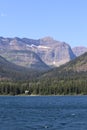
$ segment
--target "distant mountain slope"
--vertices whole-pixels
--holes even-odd
[[[62,67],[55,68],[52,70],[51,70],[43,75],[44,78],[50,78],[48,77],[54,78],[61,77],[62,75],[62,78],[64,74],[66,78],[66,76],[70,77],[72,74],[72,77],[75,76],[76,72],[79,76],[82,76],[78,74],[80,74],[80,72],[84,72],[85,73],[86,72],[87,74],[87,51],[86,53],[81,56],[80,56],[77,58],[69,62],[64,65],[60,66]]]
[[[79,56],[85,53],[86,51],[87,53],[87,48],[85,47],[76,47],[72,48],[73,53],[78,57]]]
[[[16,80],[32,80],[39,75],[39,72],[36,70],[32,69],[28,69],[14,64],[7,61],[7,60],[0,56],[0,81],[1,79]]]
[[[14,50],[9,52],[8,51],[5,55],[4,53],[4,57],[6,57],[6,59],[7,59],[11,62],[24,67],[29,68],[30,68],[42,71],[50,69],[48,68],[50,67],[46,65],[37,54],[30,50],[26,51],[28,50],[24,51],[26,50]]]
[[[41,39],[35,40],[34,39],[22,38],[14,37],[16,38],[6,38],[0,37],[0,55],[2,56],[11,62],[15,63],[15,64],[31,68],[31,67],[35,68],[34,67],[38,69],[39,68],[40,70],[42,65],[43,66],[42,69],[46,69],[47,71],[47,65],[50,66],[59,66],[75,58],[75,56],[71,49],[71,47],[67,44],[65,42],[61,42],[57,41],[50,37],[46,37]]]
[[[68,70],[80,72],[81,71],[85,71],[83,72],[87,71],[87,52],[85,53],[74,60],[73,60],[66,64],[63,68],[63,70],[70,71]]]

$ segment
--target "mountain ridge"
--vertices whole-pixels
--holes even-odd
[[[35,40],[34,39],[22,38],[14,37],[16,38],[8,38],[0,37],[0,55],[2,56],[11,62],[16,63],[18,65],[20,65],[20,61],[21,61],[21,65],[25,66],[26,67],[32,66],[32,64],[36,64],[35,61],[34,59],[33,61],[33,56],[31,59],[30,55],[31,56],[29,53],[26,52],[30,51],[33,53],[31,54],[37,55],[34,57],[38,57],[38,62],[41,67],[43,63],[44,64],[46,65],[46,67],[49,66],[50,66],[54,67],[59,66],[75,58],[76,58],[76,57],[72,51],[71,47],[66,43],[64,42],[60,42],[50,37],[46,37],[41,39]],[[21,51],[21,53],[17,54],[19,53],[14,53],[14,56],[12,56],[14,51]],[[24,52],[25,50],[26,54],[22,53],[23,50]],[[31,60],[32,58],[32,63],[31,64]],[[45,68],[45,66],[43,65],[44,66],[44,70]],[[41,62],[42,59],[42,64]]]

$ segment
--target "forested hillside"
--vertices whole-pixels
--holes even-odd
[[[24,94],[26,90],[29,91],[29,95],[33,94],[36,95],[75,95],[79,94],[83,95],[87,94],[87,53],[85,53],[85,54],[70,62],[65,65],[61,66],[61,67],[50,70],[42,75],[39,74],[34,80],[20,81],[20,80],[15,82],[11,81],[1,81],[0,84],[0,94],[11,94],[13,95]]]

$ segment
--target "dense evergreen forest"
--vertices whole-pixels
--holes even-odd
[[[3,94],[6,95],[14,95],[25,94],[26,89],[28,92],[29,90],[29,95],[33,94],[34,95],[75,95],[79,94],[86,95],[87,93],[87,72],[73,73],[75,72],[71,73],[71,75],[69,75],[69,76],[65,74],[66,75],[59,75],[59,77],[53,78],[54,77],[49,78],[45,78],[34,81],[27,81],[23,82],[19,81],[14,82],[12,81],[1,81],[0,84],[0,94],[3,95]]]

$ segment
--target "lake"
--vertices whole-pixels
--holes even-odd
[[[87,130],[87,96],[0,96],[0,130]]]

